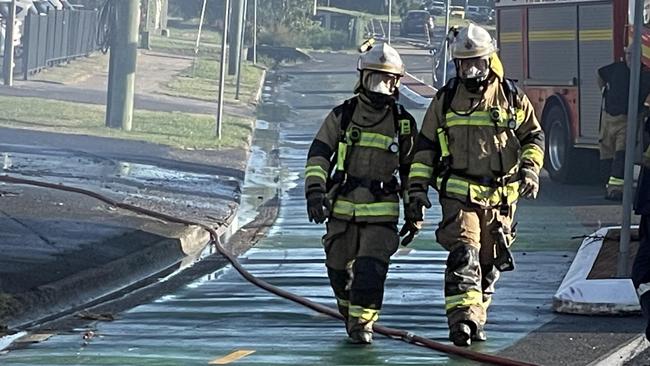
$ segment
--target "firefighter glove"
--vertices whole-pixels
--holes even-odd
[[[526,199],[535,199],[537,196],[539,188],[539,175],[533,168],[524,166],[520,171],[520,183],[519,192],[520,196]]]
[[[424,212],[424,208],[430,208],[432,205],[428,198],[426,191],[417,191],[413,192],[409,192],[409,202],[405,214],[407,221],[415,222],[419,222],[423,221]]]
[[[331,209],[329,201],[326,196],[324,192],[318,191],[312,191],[307,196],[307,209],[310,222],[314,222],[318,224],[324,223],[328,216]]]
[[[401,246],[408,246],[419,232],[422,226],[422,222],[416,222],[407,220],[402,227],[399,233],[399,237],[404,237],[401,242]]]

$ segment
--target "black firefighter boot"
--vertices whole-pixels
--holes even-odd
[[[472,338],[471,336],[472,341],[482,342],[487,341],[487,335],[484,329],[484,325],[479,325],[476,330],[472,335]]]
[[[349,341],[354,344],[371,344],[373,340],[373,321],[367,321],[357,317],[349,316],[347,324],[348,327]]]
[[[471,345],[472,338],[473,332],[472,328],[476,329],[476,326],[471,322],[459,322],[450,326],[450,331],[449,338],[455,346],[463,347],[467,347]]]

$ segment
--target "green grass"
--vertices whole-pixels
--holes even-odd
[[[70,61],[68,64],[64,64],[50,68],[45,69],[29,79],[62,84],[80,82],[95,74],[107,72],[109,59],[108,54],[105,55],[100,52],[96,52],[88,57],[85,57]]]
[[[220,71],[220,62],[216,61],[203,59],[199,58],[194,66],[189,68],[179,75],[166,85],[166,90],[164,94],[174,96],[191,98],[208,101],[213,101],[217,100],[218,92],[218,78]],[[240,91],[240,101],[245,102],[252,102],[256,95],[259,81],[262,76],[262,69],[258,68],[247,62],[242,63]],[[231,102],[235,101],[236,78],[234,76],[226,75],[226,86],[224,92],[224,99]]]
[[[242,118],[231,116],[225,116],[222,132],[222,140],[215,138],[215,120],[213,116],[173,112],[159,112],[135,110],[133,120],[133,130],[129,132],[105,127],[104,122],[105,107],[100,106],[48,100],[37,98],[11,97],[0,96],[0,108],[3,112],[0,118],[0,125],[4,126],[64,133],[78,134],[136,140],[173,146],[179,148],[204,149],[235,148],[244,148],[248,146],[253,126],[253,118]]]
[[[198,29],[198,23],[188,21],[187,25],[194,28],[178,28],[170,27],[170,37],[165,37],[158,35],[152,35],[150,45],[152,50],[160,52],[182,55],[194,55],[194,51]],[[216,55],[221,49],[220,43],[222,38],[220,33],[210,29],[204,25],[201,36],[201,40],[199,52],[201,54]]]

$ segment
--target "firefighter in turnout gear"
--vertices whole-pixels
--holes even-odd
[[[509,248],[514,240],[513,218],[518,197],[536,198],[539,186],[539,173],[543,163],[544,151],[544,134],[534,114],[533,107],[527,97],[504,75],[503,68],[496,54],[496,44],[487,31],[470,23],[466,28],[461,29],[452,46],[452,57],[456,65],[457,77],[451,80],[437,93],[427,111],[417,140],[415,156],[409,173],[407,219],[416,222],[422,220],[424,207],[431,207],[427,194],[429,184],[437,189],[443,217],[436,231],[437,240],[449,253],[446,265],[444,295],[451,341],[458,346],[469,346],[472,341],[485,341],[487,336],[484,330],[488,308],[500,272],[515,269]]]
[[[305,188],[309,220],[320,224],[327,221],[325,234],[322,241],[326,255],[326,265],[339,310],[346,320],[346,328],[351,342],[365,344],[372,343],[373,325],[378,318],[383,299],[384,285],[391,255],[395,253],[399,244],[397,226],[400,209],[400,198],[403,194],[402,183],[406,181],[413,155],[417,126],[413,117],[397,102],[399,80],[404,73],[404,65],[397,51],[385,43],[374,45],[365,43],[358,64],[360,78],[355,90],[356,95],[331,111],[317,133],[309,151],[305,174]]]

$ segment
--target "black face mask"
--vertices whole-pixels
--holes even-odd
[[[488,83],[487,78],[479,79],[480,78],[462,79],[461,77],[461,81],[469,92],[471,93],[478,94],[482,92],[484,90]]]

